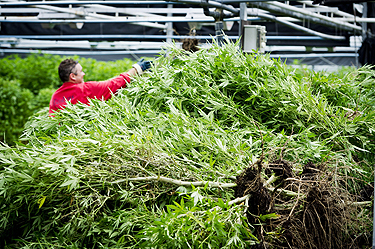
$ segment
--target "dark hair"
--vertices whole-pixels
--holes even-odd
[[[79,62],[72,59],[65,59],[65,60],[61,62],[58,68],[58,70],[59,76],[62,82],[64,83],[69,81],[69,76],[72,71],[74,68],[78,63]]]

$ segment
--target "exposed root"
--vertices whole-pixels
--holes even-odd
[[[183,39],[182,40],[182,48],[185,50],[193,53],[199,51],[198,43],[199,45],[198,39],[194,38],[185,38]]]
[[[279,158],[268,164],[263,173],[269,177],[274,176],[278,179],[272,182],[275,187],[264,188],[263,184],[264,180],[258,172],[256,165],[252,165],[237,177],[235,192],[235,196],[239,197],[250,194],[248,213],[248,221],[254,228],[254,233],[261,242],[258,248],[292,248],[305,249],[348,248],[360,248],[361,243],[368,242],[368,238],[360,232],[362,228],[358,220],[360,205],[351,205],[356,203],[357,197],[351,195],[345,188],[341,188],[332,182],[332,178],[329,174],[325,173],[322,165],[315,166],[311,161],[304,165],[302,173],[298,175],[293,174],[291,163]],[[298,193],[294,197],[283,195],[283,191],[276,191],[277,188]],[[269,220],[260,219],[263,215],[276,213]]]
[[[285,179],[294,177],[294,175],[292,171],[292,168],[288,162],[284,160],[280,159],[269,164],[267,169],[265,170],[265,174],[267,175],[271,175],[273,172],[278,178],[278,180],[274,182],[277,186],[281,184],[282,186],[279,187],[284,187],[285,183]]]
[[[235,192],[235,197],[240,197],[245,195],[249,195],[249,206],[247,210],[247,217],[249,224],[258,224],[259,222],[258,216],[265,214],[264,210],[269,210],[271,203],[271,198],[267,188],[264,187],[260,174],[258,174],[258,170],[253,167],[249,167],[242,173],[237,177]],[[263,230],[262,226],[256,225],[254,235],[258,236],[263,237]],[[264,242],[263,238],[261,241]],[[258,168],[262,166],[258,166]]]

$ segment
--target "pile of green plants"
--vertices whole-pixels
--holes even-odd
[[[371,189],[374,159],[374,72],[368,67],[333,74],[291,68],[278,60],[270,59],[268,55],[241,53],[237,45],[228,41],[220,47],[215,42],[210,48],[191,53],[172,45],[165,48],[148,73],[136,77],[127,88],[122,89],[109,101],[92,100],[90,105],[69,105],[50,119],[45,109],[34,115],[27,124],[20,143],[12,147],[3,144],[0,148],[0,240],[4,248],[250,248],[333,248],[368,247],[371,241],[372,213]]]
[[[4,141],[8,144],[13,144],[18,141],[25,124],[30,116],[44,108],[48,108],[50,100],[52,95],[62,83],[58,75],[58,67],[60,63],[65,57],[55,55],[41,54],[32,54],[24,58],[22,58],[17,55],[13,55],[0,59],[0,94],[1,98],[0,103],[0,141]],[[134,61],[127,59],[111,62],[100,62],[90,58],[80,58],[76,55],[74,59],[79,61],[84,68],[87,75],[86,80],[98,81],[107,79],[115,76],[124,71],[130,69]]]

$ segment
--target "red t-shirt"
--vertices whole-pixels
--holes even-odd
[[[111,94],[116,92],[119,88],[124,87],[131,81],[129,76],[127,73],[123,73],[118,76],[112,79],[105,81],[99,82],[89,81],[90,82],[77,83],[65,82],[52,96],[50,103],[49,113],[51,114],[59,109],[64,109],[66,105],[66,100],[71,102],[73,104],[79,103],[89,104],[89,99],[94,99],[107,100],[111,98]]]

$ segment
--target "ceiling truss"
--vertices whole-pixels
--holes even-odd
[[[198,29],[203,26],[213,26],[218,22],[224,22],[224,32],[231,29],[234,23],[250,22],[255,24],[259,22],[274,22],[306,34],[302,36],[291,36],[286,39],[317,39],[340,41],[348,37],[339,34],[342,30],[360,44],[361,38],[372,35],[367,29],[367,24],[375,23],[375,17],[367,17],[366,12],[367,2],[353,4],[353,9],[361,15],[352,14],[341,10],[337,7],[332,7],[316,4],[311,1],[262,1],[224,0],[218,1],[204,0],[148,1],[71,1],[67,0],[51,1],[30,1],[0,0],[0,28],[7,24],[38,24],[45,28],[52,28],[56,25],[66,24],[73,28],[78,30],[91,23],[115,23],[130,24],[158,30],[158,34],[147,35],[143,34],[94,34],[90,35],[70,34],[59,35],[19,34],[15,32],[8,34],[0,29],[0,53],[5,53],[9,50],[16,49],[20,50],[28,48],[37,49],[47,49],[58,54],[59,47],[78,48],[74,53],[78,54],[80,48],[91,49],[85,53],[99,53],[103,51],[115,53],[141,53],[145,51],[158,51],[163,44],[177,38],[181,38],[181,34],[174,34],[174,26],[178,23],[188,23],[190,27]],[[310,27],[311,23],[341,31],[334,35],[320,30],[315,30]],[[266,40],[271,41],[277,39],[281,41],[286,37],[268,35]],[[202,40],[206,40],[215,35],[214,33],[195,37]],[[231,34],[230,39],[237,40],[241,35],[240,29],[236,35]],[[192,33],[188,33],[185,37],[190,37]],[[60,55],[67,52],[60,51]],[[154,38],[162,41],[153,41]],[[273,49],[268,47],[269,52]]]

